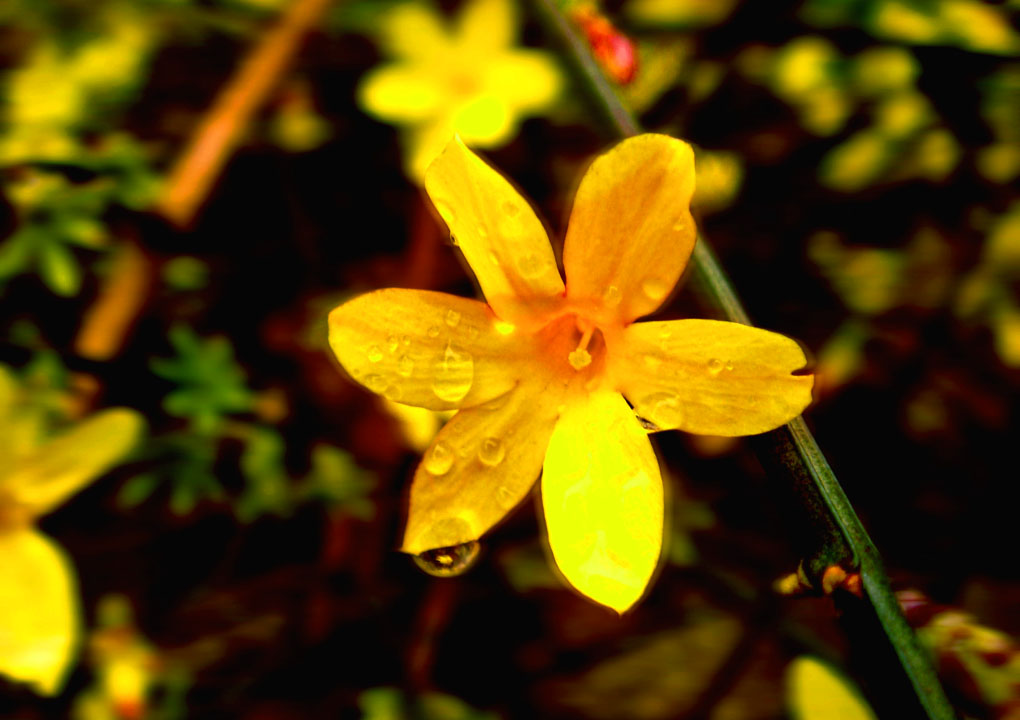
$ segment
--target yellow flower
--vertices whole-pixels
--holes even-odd
[[[0,472],[0,656],[0,673],[18,681],[28,683],[41,693],[51,695],[59,692],[80,643],[80,618],[74,569],[60,546],[34,528],[34,519],[58,507],[64,500],[98,476],[130,450],[142,429],[140,415],[127,409],[110,409],[96,414],[57,437],[42,441],[40,417],[19,405],[16,381],[0,366],[0,456],[4,464]]]
[[[658,428],[725,436],[761,433],[791,420],[811,401],[812,377],[793,373],[807,363],[798,343],[777,334],[738,324],[700,319],[634,323],[661,306],[682,274],[697,236],[688,208],[694,188],[693,153],[685,142],[651,133],[626,140],[591,164],[577,191],[563,249],[564,283],[545,229],[524,197],[457,139],[453,141],[428,169],[425,188],[474,272],[488,303],[422,290],[386,289],[359,296],[331,312],[330,346],[353,379],[393,400],[432,409],[460,409],[435,439],[415,475],[402,550],[413,553],[475,541],[524,498],[540,473],[545,523],[553,558],[567,580],[584,595],[621,612],[640,599],[658,562],[662,543],[663,487],[658,463],[640,416]]]
[[[561,72],[551,56],[542,51],[514,46],[518,23],[514,0],[469,0],[453,23],[449,23],[428,4],[413,2],[400,5],[384,16],[381,30],[384,49],[394,60],[369,72],[358,89],[359,104],[368,113],[384,121],[404,127],[405,167],[409,178],[420,183],[430,162],[441,152],[447,140],[457,132],[466,142],[479,147],[496,147],[511,139],[521,118],[545,109],[557,98],[562,82]]]

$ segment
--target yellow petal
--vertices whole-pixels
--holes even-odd
[[[788,704],[795,720],[826,720],[830,718],[842,720],[876,720],[876,716],[868,704],[862,698],[853,683],[838,673],[827,664],[810,656],[800,656],[792,661],[787,669],[787,688]]]
[[[83,487],[100,476],[132,450],[144,429],[144,420],[140,414],[126,408],[113,408],[94,414],[62,434],[44,443],[14,466],[3,482],[3,487],[16,503],[25,507],[35,516],[49,512]]]
[[[610,350],[611,373],[617,386],[632,403],[637,414],[653,422],[661,429],[680,429],[691,433],[725,436],[739,436],[757,434],[776,428],[800,414],[811,401],[813,376],[790,374],[806,367],[805,355],[797,342],[776,333],[736,323],[698,319],[637,323],[625,329],[618,348]]]
[[[402,550],[417,554],[427,550],[475,541],[524,498],[539,475],[549,439],[556,421],[556,387],[543,387],[540,381],[529,379],[507,394],[482,406],[458,412],[441,430],[416,471],[411,491],[408,519]]]
[[[432,120],[408,127],[404,131],[401,138],[404,145],[404,170],[409,179],[420,186],[424,186],[426,171],[433,161],[442,153],[450,139],[456,134],[453,124],[453,120],[449,112],[443,112]]]
[[[663,526],[663,486],[658,464],[646,433],[623,398],[616,392],[598,392],[567,406],[555,428],[546,455],[541,484],[544,513],[548,539],[556,564],[569,582],[584,595],[621,613],[633,605],[643,594],[660,558]]]
[[[451,114],[451,123],[457,134],[466,142],[481,147],[494,147],[502,144],[512,136],[516,128],[516,117],[499,93],[473,94],[458,105]]]
[[[486,71],[485,86],[490,93],[497,93],[510,106],[521,112],[531,112],[546,108],[558,97],[563,85],[563,74],[554,58],[549,53],[525,48],[518,48],[502,53],[494,58]]]
[[[652,312],[662,304],[671,292],[685,267],[695,242],[696,232],[689,210],[695,179],[692,149],[685,142],[663,135],[645,134],[625,140],[595,160],[584,176],[575,198],[564,246],[564,262],[569,298],[598,303],[625,322]]]
[[[518,20],[515,4],[512,0],[470,0],[464,6],[457,19],[455,33],[458,44],[465,49],[477,51],[482,57],[489,57],[499,50],[512,46],[517,36]]]
[[[519,339],[512,335],[501,334],[491,310],[483,302],[430,291],[403,289],[384,289],[361,295],[333,310],[329,317],[329,342],[340,363],[355,380],[374,392],[401,403],[437,410],[468,407],[489,401],[511,389],[518,378],[518,361],[524,357]]]
[[[80,624],[76,585],[73,570],[64,553],[54,542],[32,529],[0,532],[0,672],[16,681],[28,683],[44,695],[56,695],[60,690],[79,642]]]
[[[437,114],[446,100],[447,93],[435,75],[408,63],[392,63],[375,68],[367,74],[358,87],[358,102],[360,107],[368,113],[380,119],[394,123],[408,124],[421,122]]]
[[[452,40],[446,28],[443,18],[424,3],[414,2],[407,2],[392,9],[383,16],[381,27],[381,43],[388,54],[397,58],[428,61],[449,50]]]
[[[545,229],[526,200],[505,179],[470,150],[458,139],[453,139],[426,172],[426,189],[437,209],[455,237],[493,310],[503,320],[518,323],[561,298],[564,288]]]

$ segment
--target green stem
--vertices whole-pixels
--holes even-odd
[[[822,547],[818,552],[818,560],[859,567],[862,580],[864,601],[869,603],[897,657],[923,709],[931,720],[951,720],[955,717],[926,652],[905,620],[882,567],[880,555],[802,418],[797,418],[785,426],[762,436],[754,445],[766,464],[779,469],[805,498],[808,509],[814,516]],[[586,42],[557,7],[554,0],[534,0],[541,19],[565,44],[605,118],[621,137],[633,136],[643,130],[617,95],[614,87],[603,73]],[[727,320],[751,325],[749,316],[706,240],[700,236],[692,256],[693,283],[715,311]]]

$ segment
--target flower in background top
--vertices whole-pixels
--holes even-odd
[[[384,15],[381,32],[384,49],[394,60],[369,72],[358,89],[359,105],[371,115],[404,128],[405,169],[411,180],[421,183],[428,165],[441,151],[448,139],[456,133],[468,143],[480,147],[496,147],[511,139],[521,118],[548,108],[558,95],[563,81],[559,67],[550,55],[542,51],[514,46],[518,30],[517,5],[511,0],[469,0],[454,22],[449,22],[428,5],[415,2],[400,5]]]
[[[663,526],[663,487],[660,469],[640,416],[657,428],[727,436],[755,434],[775,428],[798,415],[811,401],[812,376],[794,373],[807,363],[798,343],[780,335],[739,324],[699,319],[634,323],[663,305],[680,277],[695,244],[696,232],[688,207],[694,188],[693,154],[688,144],[659,134],[630,138],[594,161],[577,190],[564,246],[565,283],[544,228],[524,197],[457,139],[429,167],[424,186],[476,276],[488,303],[422,290],[385,289],[358,296],[330,314],[330,344],[352,378],[392,400],[437,410],[460,409],[435,438],[414,477],[403,550],[414,554],[474,542],[526,496],[539,475],[548,538],[556,564],[570,583],[585,595],[622,613],[641,597],[660,558]]]
[[[43,439],[43,418],[21,403],[19,385],[6,369],[0,366],[0,456],[4,464],[0,472],[0,664],[0,673],[14,680],[28,683],[41,694],[52,695],[58,693],[80,643],[80,615],[73,566],[59,546],[34,528],[34,519],[51,511],[122,458],[136,443],[144,422],[136,412],[119,407],[99,412],[52,439]]]

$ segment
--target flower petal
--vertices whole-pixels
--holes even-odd
[[[426,172],[426,189],[441,216],[450,228],[492,308],[500,318],[516,324],[562,298],[564,288],[545,229],[527,202],[507,181],[455,137]]]
[[[800,414],[811,401],[813,376],[790,374],[804,368],[808,360],[796,341],[776,333],[736,323],[698,319],[686,319],[677,321],[637,323],[626,328],[620,343],[623,352],[610,352],[611,373],[618,387],[633,404],[637,414],[653,422],[661,429],[680,429],[692,433],[725,436],[741,436],[761,433],[776,428]]]
[[[73,570],[63,551],[51,540],[32,528],[0,532],[0,556],[3,560],[0,587],[0,673],[17,681],[29,683],[39,692],[46,695],[56,695],[60,690],[80,640],[80,623],[77,593]]]
[[[556,388],[529,379],[505,395],[483,406],[461,411],[441,430],[417,470],[411,489],[409,513],[402,550],[417,554],[427,550],[475,541],[525,497],[540,473],[548,441],[556,421]]]
[[[625,322],[650,313],[661,305],[673,289],[687,263],[695,242],[696,229],[688,209],[694,186],[693,151],[685,142],[663,135],[645,134],[625,140],[595,160],[584,176],[575,198],[565,241],[564,260],[569,298],[599,304]]]
[[[596,392],[567,407],[556,426],[546,454],[542,479],[542,499],[549,542],[556,564],[571,584],[585,595],[622,613],[641,597],[657,565],[661,551],[663,524],[663,487],[658,462],[643,428],[621,395],[615,392]]]
[[[447,93],[435,75],[409,63],[391,63],[378,67],[367,73],[358,88],[358,104],[366,112],[378,118],[389,122],[407,124],[422,122],[438,113],[447,99]]]
[[[483,58],[490,57],[501,49],[512,46],[517,35],[518,21],[516,4],[511,0],[469,0],[463,7],[456,21],[455,32],[457,42],[464,48],[476,50]]]
[[[526,48],[516,48],[500,54],[493,59],[486,71],[485,85],[490,93],[498,94],[504,101],[519,112],[529,112],[538,111],[547,107],[558,97],[563,85],[563,73],[554,58],[548,53],[538,50]]]
[[[469,407],[489,401],[510,390],[524,371],[520,366],[525,356],[520,341],[515,335],[501,333],[505,329],[483,302],[430,291],[403,289],[384,289],[358,296],[333,310],[329,317],[329,343],[340,363],[354,379],[372,391],[399,402],[435,410]]]
[[[452,41],[443,18],[424,2],[408,2],[399,5],[384,14],[381,21],[380,40],[387,54],[394,57],[412,60],[428,61],[447,51]]]
[[[16,464],[2,481],[2,487],[17,504],[25,508],[34,516],[45,514],[61,504],[68,498],[105,472],[133,449],[143,431],[144,421],[140,414],[126,408],[113,408],[94,414],[64,433],[44,443]]]

